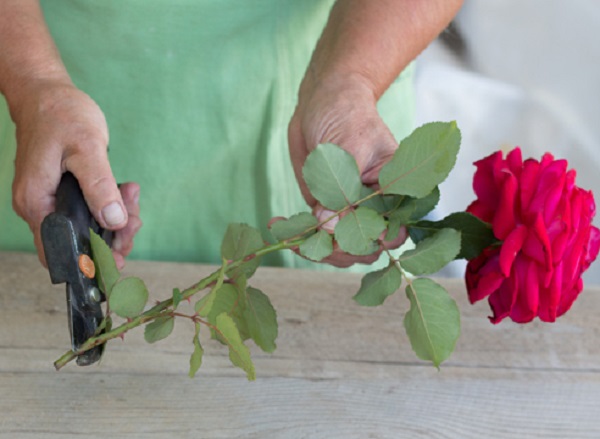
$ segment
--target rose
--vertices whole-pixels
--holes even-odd
[[[543,321],[552,322],[568,310],[583,288],[581,276],[597,256],[600,246],[600,230],[590,224],[596,211],[592,193],[575,186],[575,170],[567,170],[567,160],[555,160],[551,154],[545,154],[540,162],[533,159],[522,161],[520,148],[516,147],[504,160],[501,152],[497,152],[477,162],[473,185],[477,198],[466,210],[484,221],[491,223],[495,237],[502,241],[502,245],[489,247],[479,256],[467,263],[466,280],[469,299],[473,303],[487,297],[493,313],[491,323],[498,323],[507,316],[517,323],[526,323],[538,316]]]

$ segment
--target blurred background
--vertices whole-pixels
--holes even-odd
[[[557,158],[567,158],[570,168],[577,168],[577,185],[594,192],[600,208],[600,49],[598,33],[600,26],[600,0],[465,0],[464,6],[450,29],[420,56],[417,65],[417,121],[419,125],[432,120],[456,120],[462,133],[461,151],[454,171],[441,187],[442,199],[432,216],[436,219],[458,210],[464,210],[474,198],[471,183],[475,168],[472,163],[499,149],[507,151],[519,145],[525,157],[540,159],[544,152],[550,152]],[[600,284],[600,262],[596,261],[584,276],[585,282]],[[465,264],[459,262],[448,266],[443,275],[462,277]],[[600,214],[593,223],[600,228]]]

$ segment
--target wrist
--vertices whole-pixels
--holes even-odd
[[[58,74],[36,75],[25,76],[11,81],[10,86],[4,93],[13,122],[18,125],[27,111],[31,106],[35,106],[35,111],[45,111],[52,107],[64,92],[75,87],[68,74]]]
[[[300,86],[298,100],[298,106],[301,107],[307,104],[307,102],[315,97],[334,94],[360,96],[362,102],[371,102],[375,105],[378,98],[377,89],[370,79],[359,73],[355,72],[336,72],[325,74],[319,74],[314,70],[309,67]]]

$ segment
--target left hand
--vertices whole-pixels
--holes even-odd
[[[306,80],[300,89],[299,103],[291,120],[288,131],[289,150],[295,174],[303,196],[319,221],[326,219],[333,213],[318,203],[311,194],[302,176],[302,168],[309,153],[320,143],[333,143],[347,151],[355,158],[364,184],[371,186],[377,186],[379,172],[382,166],[390,160],[397,148],[397,143],[389,129],[378,114],[375,95],[367,81],[359,77],[351,78],[333,78],[315,85]],[[384,248],[397,248],[407,239],[406,229],[402,228],[395,240],[383,242],[378,251],[368,256],[354,256],[341,251],[334,242],[334,252],[322,261],[338,267],[347,267],[356,263],[368,264],[376,261]],[[337,218],[324,225],[324,229],[332,234]]]

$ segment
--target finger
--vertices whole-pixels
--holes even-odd
[[[365,158],[363,163],[359,164],[359,168],[362,169],[361,178],[364,183],[368,185],[373,185],[378,183],[378,177],[381,169],[393,156],[397,148],[397,143],[392,133],[382,120],[380,120],[380,125],[373,140],[373,146],[370,150],[370,154]]]
[[[113,251],[113,257],[118,270],[121,271],[125,266],[125,261],[124,257],[120,253]]]
[[[133,248],[133,241],[135,236],[142,226],[142,222],[139,216],[140,212],[139,201],[139,195],[140,189],[138,183],[125,183],[120,186],[120,190],[128,213],[128,221],[125,227],[115,232],[115,236],[112,247],[114,251],[125,257],[130,253]]]
[[[34,236],[34,244],[36,248],[38,256],[38,258],[43,267],[48,268],[46,259],[41,238],[41,232],[38,230],[33,232]]]
[[[55,201],[54,192],[60,178],[60,170],[54,176],[49,173],[38,172],[34,171],[32,174],[17,172],[13,184],[13,196],[12,201],[14,211],[27,222],[33,234],[34,242],[38,255],[40,261],[44,267],[47,267],[41,238],[41,224],[44,218],[54,210]],[[22,175],[36,175],[37,179],[30,179],[22,177]]]
[[[383,249],[389,249],[387,250],[395,249],[403,245],[408,237],[407,231],[405,227],[401,227],[399,232],[397,236],[393,239],[387,241],[384,239],[386,232],[383,232],[381,238],[380,236],[380,241]]]
[[[128,182],[120,185],[119,190],[127,211],[128,215],[138,216],[139,218],[140,212],[139,200],[140,192],[140,187],[138,183],[132,182]]]
[[[303,132],[302,133],[301,120],[297,113],[295,113],[291,120],[288,129],[288,141],[290,158],[293,166],[294,173],[303,197],[309,206],[314,206],[317,202],[310,192],[303,178],[302,169],[306,159],[309,153]]]
[[[71,171],[77,179],[82,190],[85,199],[94,217],[103,228],[111,230],[116,230],[126,227],[128,215],[120,192],[110,167],[105,147],[95,144],[90,147],[82,148],[76,153],[68,156],[64,162],[66,170]]]
[[[313,208],[313,214],[317,219],[319,223],[322,223],[321,228],[331,234],[333,234],[335,227],[339,221],[340,217],[334,211],[324,208],[322,205],[318,204]]]

